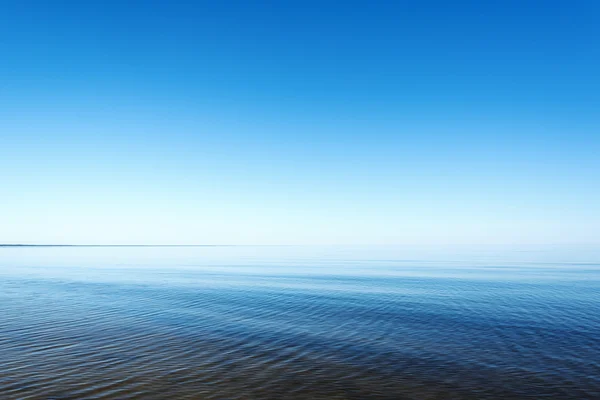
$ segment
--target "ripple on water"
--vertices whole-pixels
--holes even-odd
[[[486,277],[484,266],[476,277],[452,265],[452,275],[445,266],[428,266],[421,276],[415,273],[415,261],[400,262],[375,260],[354,262],[346,256],[339,264],[350,266],[350,272],[329,262],[311,259],[322,272],[303,268],[283,258],[280,267],[263,271],[239,266],[257,264],[241,258],[233,269],[202,266],[206,249],[186,255],[198,265],[181,269],[164,258],[162,266],[147,269],[93,266],[39,271],[0,267],[3,278],[0,282],[0,398],[5,399],[336,399],[489,399],[534,398],[573,399],[600,398],[600,315],[597,280],[589,271],[595,267],[587,262],[579,280],[575,271],[565,269],[565,279],[530,280],[532,267],[540,275],[540,265],[506,268],[504,278],[494,266]],[[59,266],[61,259],[55,254],[46,263]],[[464,270],[472,271],[478,264],[472,261]],[[552,266],[552,276],[560,275],[560,268]]]

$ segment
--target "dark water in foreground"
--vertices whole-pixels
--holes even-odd
[[[600,249],[512,248],[503,247],[434,249],[398,247],[352,248],[312,247],[82,248],[0,248],[0,399],[486,399],[600,399]]]

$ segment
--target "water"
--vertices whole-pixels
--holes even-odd
[[[600,249],[588,247],[570,248],[529,248],[324,247],[0,247],[0,399],[372,399],[600,399]]]

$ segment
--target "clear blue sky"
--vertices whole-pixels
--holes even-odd
[[[328,244],[333,243],[600,243],[600,1],[213,1],[18,1],[0,1],[0,243]]]

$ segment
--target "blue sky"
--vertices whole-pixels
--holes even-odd
[[[301,2],[55,1],[3,1],[0,16],[0,243],[283,244],[600,243],[600,59],[599,32],[600,3],[591,1],[396,1]]]

